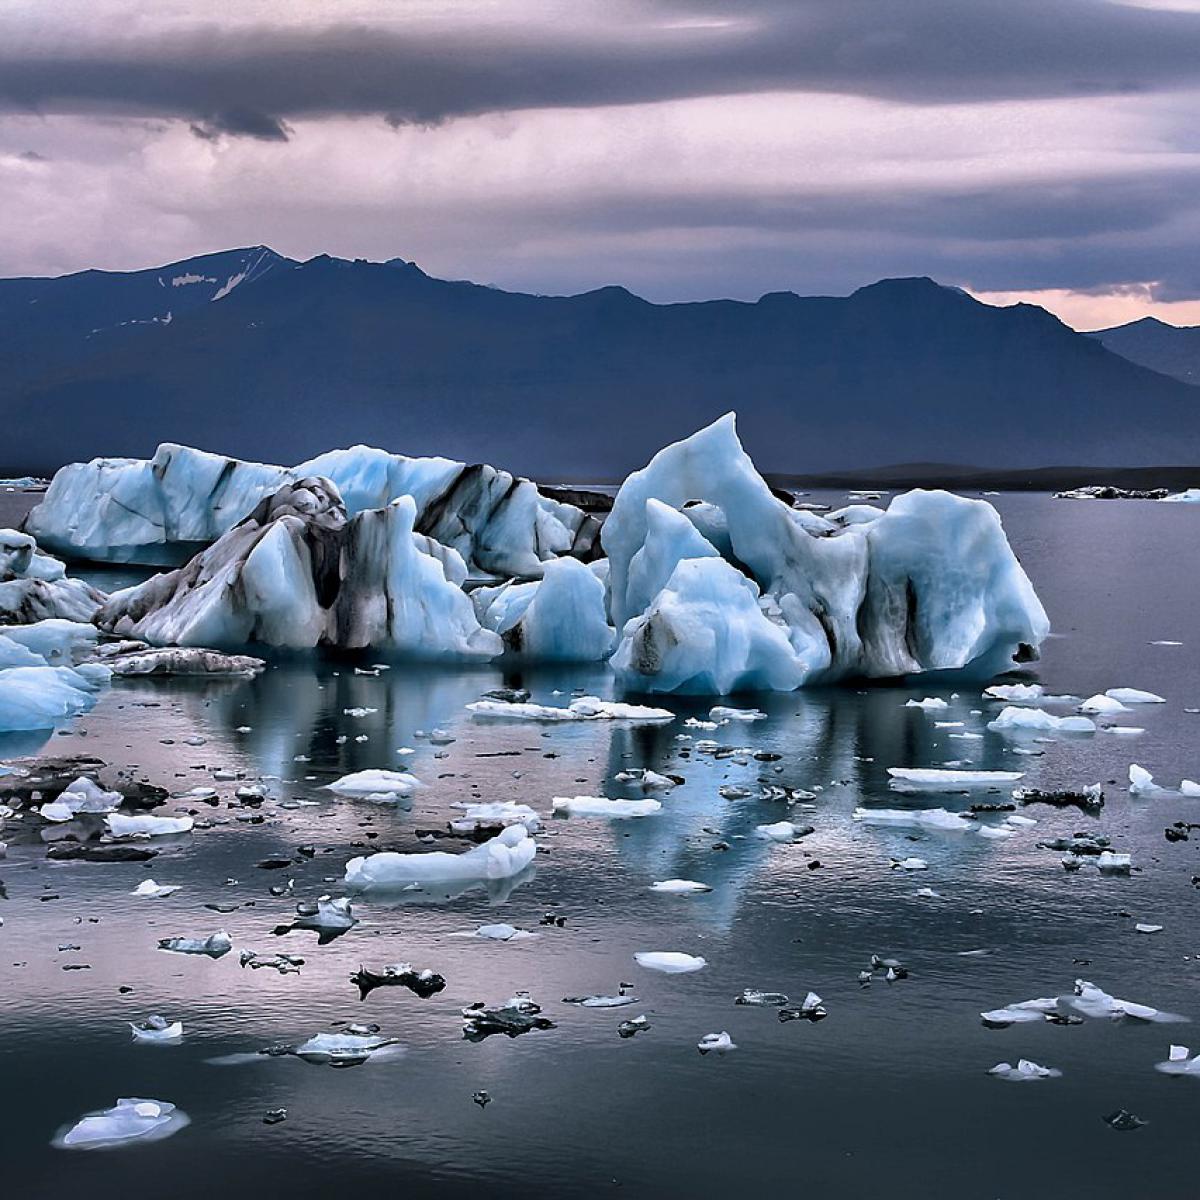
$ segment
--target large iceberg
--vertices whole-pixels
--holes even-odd
[[[540,577],[543,563],[562,555],[591,558],[599,527],[596,519],[577,508],[542,495],[533,483],[487,465],[468,465],[443,458],[413,458],[363,446],[331,451],[291,468],[243,461],[165,442],[150,459],[100,458],[63,467],[55,476],[42,502],[26,517],[25,528],[47,549],[75,558],[175,566],[225,534],[282,487],[316,475],[333,481],[350,514],[385,507],[403,495],[413,498],[416,530],[457,551],[473,571],[504,576]]]
[[[426,658],[491,658],[502,650],[499,636],[479,626],[469,597],[448,573],[444,560],[425,551],[426,538],[414,534],[415,501],[406,495],[386,506],[349,517],[337,489],[325,478],[313,477],[286,484],[261,502],[251,514],[184,567],[112,595],[95,619],[103,630],[159,645],[236,646],[252,643],[291,648],[322,646],[385,648]]]
[[[960,670],[985,678],[1032,657],[1049,630],[1048,620],[990,505],[939,491],[909,491],[871,519],[842,526],[790,508],[773,494],[740,445],[732,413],[690,437],[663,450],[622,485],[600,537],[610,563],[610,612],[623,637],[612,661],[621,679],[648,691],[722,691],[737,688],[787,688],[857,676],[885,677]],[[663,518],[662,504],[680,511],[709,547],[699,544],[679,522]],[[669,567],[671,576],[647,605],[647,593]],[[711,627],[715,612],[727,614],[718,632]],[[735,574],[749,585],[735,588]]]

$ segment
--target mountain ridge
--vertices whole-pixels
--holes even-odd
[[[765,471],[816,474],[833,462],[871,467],[901,461],[979,462],[998,469],[1046,467],[1062,461],[1129,467],[1200,458],[1200,389],[1136,365],[1032,304],[995,308],[925,277],[879,280],[841,298],[772,291],[753,301],[722,299],[656,305],[615,284],[568,296],[537,295],[433,277],[403,258],[379,263],[320,255],[301,263],[256,245],[129,273],[83,272],[51,279],[0,280],[0,411],[22,435],[0,469],[44,471],[74,459],[102,454],[149,454],[158,441],[180,441],[243,457],[294,462],[333,446],[366,441],[406,453],[484,460],[545,479],[619,478],[654,452],[731,408],[739,411],[742,438]]]

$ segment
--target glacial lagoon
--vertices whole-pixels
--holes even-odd
[[[991,497],[1054,628],[1026,679],[1080,698],[1120,686],[1149,689],[1167,700],[1098,721],[1144,732],[1011,737],[985,728],[1003,708],[970,685],[822,689],[720,700],[767,716],[703,728],[713,701],[650,698],[678,715],[671,723],[482,721],[465,707],[496,687],[526,687],[537,702],[564,706],[575,694],[614,695],[605,669],[416,668],[379,657],[279,659],[256,680],[117,680],[92,711],[49,738],[13,735],[0,754],[93,755],[179,794],[211,785],[218,804],[174,800],[158,812],[194,811],[196,831],[159,840],[150,863],[49,862],[44,840],[7,825],[3,880],[3,1180],[13,1196],[142,1194],[319,1197],[402,1189],[419,1196],[539,1195],[714,1195],[745,1187],[843,1197],[1192,1196],[1185,1158],[1200,1105],[1200,1081],[1155,1072],[1171,1044],[1200,1044],[1200,945],[1193,933],[1200,834],[1168,842],[1164,829],[1200,819],[1200,802],[1173,793],[1130,796],[1127,769],[1138,762],[1166,789],[1200,775],[1200,579],[1199,513],[1189,505],[1059,501],[1034,493]],[[435,890],[352,898],[356,926],[323,946],[313,932],[274,933],[302,901],[341,894],[346,861],[360,853],[462,848],[439,838],[464,802],[520,801],[542,814],[541,853],[522,875],[448,896]],[[1104,787],[1103,810],[1020,805],[1037,826],[1006,827],[1004,812],[974,822],[1011,836],[878,826],[852,819],[853,810],[1007,801],[1004,793],[897,795],[888,767],[960,767],[1023,772],[1023,787]],[[57,1131],[125,1096],[173,1102],[191,1122],[166,1140],[86,1155],[52,1147]],[[979,1013],[1031,998],[1070,993],[1077,978],[1193,1023],[1092,1020],[985,1028]],[[392,1052],[346,1070],[256,1050],[300,1043],[348,1022],[377,1025]],[[527,991],[554,1027],[467,1041],[460,1010],[478,1001],[496,1004]],[[370,767],[413,772],[424,785],[403,805],[335,798],[323,785]],[[1037,845],[1081,832],[1104,835],[1134,862],[1130,876],[1064,869],[1062,852]],[[553,797],[657,797],[662,811],[638,819],[550,818]],[[392,986],[361,996],[350,975],[401,961],[444,975],[446,988],[426,998]],[[826,1019],[780,1021],[777,1008],[734,1004],[745,988],[821,997]],[[160,951],[158,939],[223,931],[235,948],[218,959]],[[129,1025],[158,1013],[185,1026],[177,1044],[135,1043]],[[1063,1073],[1023,1087],[988,1075],[995,1064],[1025,1058]],[[634,961],[645,950],[702,956],[703,970],[664,975]],[[245,950],[303,958],[298,974],[238,965]],[[653,794],[613,776],[644,769],[685,780]],[[507,941],[456,936],[499,922],[538,936]],[[620,1009],[564,1003],[564,997],[619,994],[637,998]],[[757,832],[784,819],[814,831],[787,844]],[[710,892],[658,895],[652,882],[699,880]],[[130,895],[147,877],[181,890],[157,900]],[[701,1055],[700,1039],[726,1030],[737,1050]],[[1122,1132],[1103,1119],[1123,1109],[1148,1123]],[[899,961],[908,975],[889,982],[871,956]],[[236,788],[262,783],[262,804],[236,801]],[[644,1015],[648,1028],[621,1038],[620,1022]],[[946,708],[907,707],[928,696]]]

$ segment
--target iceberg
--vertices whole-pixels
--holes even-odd
[[[243,461],[165,442],[149,460],[104,457],[58,470],[41,503],[26,518],[25,527],[44,547],[72,558],[174,566],[220,538],[284,486],[313,476],[325,477],[344,497],[349,514],[386,507],[403,496],[414,502],[417,532],[454,549],[473,571],[504,576],[540,577],[544,562],[565,554],[591,558],[599,522],[579,509],[543,496],[531,482],[485,465],[471,466],[443,458],[411,458],[363,446],[331,451],[291,468]]]
[[[79,715],[92,707],[100,690],[109,680],[110,674],[106,666],[85,664],[78,667],[35,665],[14,666],[0,669],[0,732],[49,730],[66,719]],[[5,649],[0,641],[0,656]]]
[[[1073,716],[1057,717],[1041,709],[1015,706],[1006,706],[996,718],[987,724],[991,731],[1015,734],[1061,733],[1068,734],[1092,734],[1096,732],[1096,724],[1085,716]]]
[[[855,676],[888,677],[957,670],[985,677],[1034,658],[1050,623],[989,504],[936,491],[915,491],[896,497],[886,511],[866,522],[840,526],[789,507],[774,495],[741,448],[731,413],[691,437],[664,449],[622,485],[600,536],[610,564],[610,612],[623,637],[612,663],[620,676],[647,690],[665,691],[720,686],[765,687],[781,690]],[[667,528],[654,501],[683,513],[709,545],[690,557],[678,522]],[[722,610],[722,625],[736,625],[737,645],[712,634],[712,611]],[[676,560],[655,599],[645,604],[647,584]],[[656,573],[633,563],[650,541],[643,562],[656,564]]]
[[[0,529],[0,625],[26,625],[50,619],[89,623],[106,596],[81,580],[67,578],[64,563],[40,552],[33,537],[11,529]]]
[[[264,498],[253,512],[182,568],[112,595],[95,618],[98,626],[119,636],[138,638],[155,645],[238,646],[253,642],[287,648],[385,648],[422,658],[488,659],[501,652],[501,638],[478,624],[469,596],[447,574],[444,562],[423,550],[412,534],[416,508],[411,497],[404,496],[383,509],[368,510],[350,518],[336,488],[321,478],[303,478]]]
[[[170,1103],[140,1098],[118,1099],[114,1108],[88,1114],[73,1126],[60,1132],[52,1143],[55,1147],[65,1149],[100,1149],[134,1142],[159,1140],[168,1137],[189,1124],[188,1116]]]
[[[410,854],[387,851],[351,859],[345,870],[345,885],[356,890],[399,888],[414,884],[504,879],[518,874],[532,862],[536,852],[536,844],[524,826],[519,824],[507,827],[495,837],[459,855],[440,851]]]

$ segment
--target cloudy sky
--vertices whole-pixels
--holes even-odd
[[[413,259],[433,274],[556,293],[620,282],[653,300],[756,296],[771,290],[842,294],[882,276],[926,274],[1000,302],[1033,298],[1083,328],[1155,314],[1180,324],[1200,322],[1200,0],[415,0],[5,0],[0,18],[0,275],[138,268],[230,246],[265,243],[286,254]]]

